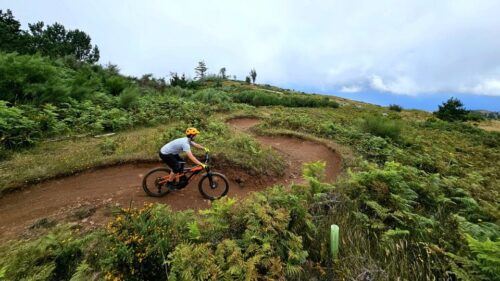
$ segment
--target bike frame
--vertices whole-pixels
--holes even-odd
[[[187,176],[187,183],[189,183],[193,177],[193,176],[197,175],[203,171],[205,169],[201,166],[193,166],[195,167],[184,168],[183,172],[175,175],[175,179],[179,181],[179,178],[183,176]],[[169,176],[165,176],[161,182],[159,182],[159,184],[163,184],[167,183]],[[205,164],[208,164],[209,160],[209,156],[207,152],[205,155]],[[205,170],[206,170],[207,174],[211,173],[210,172],[208,166]]]

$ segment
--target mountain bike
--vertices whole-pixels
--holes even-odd
[[[195,176],[205,171],[199,180],[198,187],[200,192],[204,198],[212,200],[218,199],[226,195],[229,189],[229,184],[227,178],[221,173],[210,171],[208,164],[205,169],[199,165],[192,167],[184,167],[185,162],[180,162],[183,173],[176,174],[174,181],[168,182],[171,169],[167,167],[162,167],[156,168],[148,172],[143,178],[142,185],[145,192],[150,196],[157,197],[161,197],[167,194],[171,191],[184,189]],[[206,153],[204,163],[209,164],[210,158],[208,153]]]

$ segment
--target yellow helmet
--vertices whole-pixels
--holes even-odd
[[[196,128],[192,127],[188,128],[187,128],[185,132],[187,136],[188,135],[195,135],[199,134],[199,132]]]

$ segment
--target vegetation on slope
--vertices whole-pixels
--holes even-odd
[[[185,81],[173,75],[170,85],[149,75],[138,78],[121,76],[115,66],[102,67],[70,54],[35,54],[9,49],[3,45],[0,61],[1,78],[0,124],[1,190],[8,189],[22,182],[56,175],[107,163],[156,157],[156,151],[163,142],[181,134],[186,126],[198,126],[206,133],[199,137],[214,150],[216,155],[255,172],[282,171],[284,165],[271,151],[265,150],[249,137],[232,133],[218,118],[242,112],[260,116],[263,124],[255,131],[262,134],[287,133],[300,134],[336,142],[351,148],[357,157],[351,161],[345,176],[333,185],[321,183],[321,164],[306,165],[304,176],[310,181],[306,186],[278,186],[254,195],[243,202],[226,199],[214,203],[210,209],[196,213],[192,211],[174,213],[162,205],[145,206],[142,210],[122,209],[106,229],[89,233],[80,233],[77,227],[57,226],[52,233],[30,241],[20,241],[0,248],[0,278],[11,280],[86,280],[94,278],[113,280],[143,280],[169,277],[174,280],[211,279],[218,280],[302,279],[313,276],[323,280],[340,279],[435,279],[491,280],[500,279],[498,195],[499,191],[500,133],[487,132],[465,123],[444,121],[422,112],[402,110],[393,106],[390,111],[376,106],[355,104],[344,100],[341,107],[329,98],[292,92],[265,86],[252,85],[208,75],[198,81]],[[341,227],[341,251],[338,259],[333,261],[328,252],[328,228],[333,222]],[[71,137],[121,131],[118,135],[103,139]],[[12,22],[12,18],[3,14],[0,23]],[[53,156],[63,150],[67,155]]]

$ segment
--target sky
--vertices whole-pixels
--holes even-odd
[[[406,108],[435,110],[440,103],[452,96],[460,98],[468,109],[500,110],[500,1],[421,0],[415,1],[258,1],[190,1],[144,0],[140,1],[50,0],[0,0],[0,9],[10,9],[26,29],[28,23],[43,21],[48,24],[58,22],[71,29],[81,29],[90,35],[94,44],[100,48],[101,64],[112,63],[118,65],[123,74],[139,76],[150,72],[157,77],[167,77],[171,71],[194,77],[194,68],[199,60],[205,60],[210,73],[217,73],[221,67],[226,67],[228,73],[243,81],[253,67],[257,72],[257,82],[303,91],[334,95],[383,105],[398,104]]]

